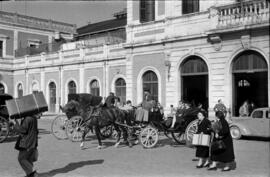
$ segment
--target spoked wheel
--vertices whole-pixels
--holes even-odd
[[[106,126],[100,129],[101,136],[104,138],[108,138],[112,136],[114,129],[113,125],[108,125],[110,126]]]
[[[151,126],[148,126],[143,129],[142,130],[139,137],[140,141],[140,142],[144,148],[151,148],[155,146],[157,144],[159,136],[158,138],[158,130],[155,128]]]
[[[58,115],[60,116],[56,116],[51,125],[51,131],[54,136],[58,139],[60,140],[67,139],[66,131],[66,127],[68,119],[66,116],[67,115]]]
[[[4,141],[7,137],[9,133],[9,124],[8,120],[3,117],[0,116],[0,143]]]
[[[197,132],[198,128],[198,119],[195,120],[189,123],[185,131],[186,144],[189,145],[191,145],[193,137],[193,133],[194,134]]]
[[[77,142],[82,140],[83,130],[84,132],[85,126],[86,125],[84,125],[82,117],[78,116],[76,116],[72,117],[72,118],[68,120],[66,128],[66,134],[70,141],[71,140],[73,142]]]
[[[179,144],[185,144],[185,136],[184,132],[172,132],[171,134],[174,140]]]

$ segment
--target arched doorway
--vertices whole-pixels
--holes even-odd
[[[255,105],[255,107],[268,107],[268,69],[266,61],[262,55],[257,52],[253,51],[245,51],[236,56],[232,63],[232,69],[233,85],[232,83],[233,91],[233,115],[238,116],[239,114],[239,109],[241,105],[242,105],[244,101],[248,101],[249,103],[253,102]]]
[[[120,98],[120,102],[122,103],[126,102],[126,83],[124,79],[120,78],[116,80],[115,83],[115,90],[116,96]]]
[[[21,82],[19,85],[18,83],[17,90],[17,94],[18,98],[22,97],[23,95],[23,88]]]
[[[142,80],[143,78],[143,94],[146,91],[150,92],[151,95],[153,100],[159,101],[158,98],[158,79],[156,73],[155,73],[152,71],[146,71],[143,75]]]
[[[181,77],[181,93],[181,98],[183,101],[187,101],[196,106],[200,103],[202,104],[204,109],[208,111],[208,68],[204,60],[197,56],[190,56],[183,62],[180,69]]]
[[[91,80],[90,87],[90,93],[96,96],[100,96],[100,89],[99,84],[97,80],[93,80],[92,82]]]
[[[76,83],[74,81],[70,81],[68,84],[68,94],[75,93],[76,93]]]
[[[5,92],[5,88],[3,84],[1,82],[0,85],[0,94],[4,94]]]
[[[49,111],[51,112],[55,112],[56,100],[56,86],[54,82],[50,82],[49,85]]]

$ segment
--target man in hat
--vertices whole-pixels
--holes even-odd
[[[26,117],[22,119],[21,123],[20,125],[16,119],[15,118],[15,123],[14,130],[19,133],[19,136],[15,145],[15,149],[19,151],[18,158],[19,163],[26,174],[26,177],[37,177],[37,173],[33,168],[33,162],[37,161],[38,156],[38,152],[37,148],[38,144],[38,128],[37,119],[41,118],[39,117],[43,114],[39,113],[31,116],[26,116]]]

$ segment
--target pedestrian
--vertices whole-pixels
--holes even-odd
[[[211,132],[210,130],[211,126],[211,123],[207,117],[207,115],[205,111],[202,111],[198,112],[197,116],[199,120],[198,123],[198,127],[197,134],[204,133],[202,134],[206,134],[210,136]],[[196,157],[200,158],[199,159],[199,161],[197,165],[196,166],[197,168],[201,168],[206,167],[210,164],[209,159],[209,147],[207,146],[197,146],[196,149]]]
[[[18,158],[19,163],[22,168],[25,172],[26,173],[26,177],[36,177],[38,176],[37,172],[32,168],[34,167],[33,162],[36,162],[38,158],[38,152],[37,148],[38,144],[38,128],[37,119],[41,118],[41,113],[39,113],[31,116],[26,116],[26,117],[22,119],[21,123],[20,125],[16,119],[15,120],[15,124],[14,129],[17,133],[18,131],[19,136],[15,145],[15,149],[19,151]]]
[[[219,111],[223,112],[223,113],[226,118],[227,113],[227,109],[225,105],[223,103],[221,99],[219,99],[218,102],[214,107],[215,108],[213,108],[215,113]]]
[[[245,117],[249,116],[249,106],[248,101],[245,101],[242,105],[239,110],[239,113],[240,117]]]
[[[219,162],[224,163],[224,167],[221,171],[227,171],[231,170],[230,165],[230,163],[234,162],[235,158],[233,145],[233,141],[231,136],[229,126],[227,122],[223,113],[224,112],[219,111],[217,112],[216,113],[216,119],[214,125],[218,125],[215,127],[213,127],[214,134],[213,143],[212,141],[210,156],[212,163],[209,167],[208,170],[216,170],[217,168],[217,163]],[[216,144],[218,143],[223,146],[221,147],[223,148],[214,148],[214,144]]]

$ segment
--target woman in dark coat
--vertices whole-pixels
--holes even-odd
[[[216,123],[220,126],[213,127],[214,132],[215,136],[214,137],[213,142],[220,140],[222,140],[223,141],[225,145],[225,149],[220,151],[215,151],[215,149],[213,148],[211,148],[211,153],[210,157],[212,161],[212,163],[208,169],[209,170],[216,170],[217,161],[218,162],[220,162],[225,163],[225,167],[221,170],[224,171],[228,171],[231,169],[230,168],[229,164],[234,161],[235,157],[234,154],[233,141],[230,132],[229,126],[226,120],[225,119],[224,113],[220,111],[219,111],[217,112],[216,113]]]
[[[197,146],[196,153],[196,157],[199,157],[199,161],[196,167],[198,168],[207,167],[209,164],[209,147],[205,146]],[[201,133],[210,135],[210,131],[211,123],[206,116],[206,112],[202,111],[200,111],[197,115],[199,120],[198,125],[198,129],[197,133],[199,134]]]

